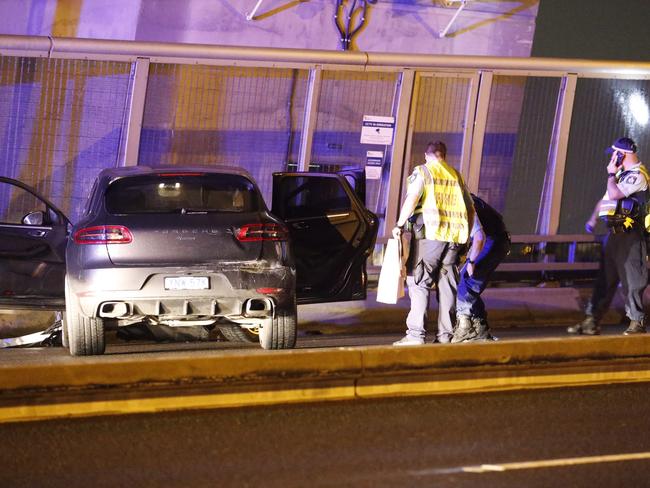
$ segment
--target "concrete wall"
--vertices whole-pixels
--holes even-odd
[[[246,14],[252,10],[258,0],[0,0],[0,33],[23,35],[46,35],[133,40],[336,50],[340,48],[339,35],[334,23],[335,0],[264,0],[254,20],[246,21]],[[356,38],[355,48],[366,51],[511,56],[530,56],[539,0],[499,1],[472,1],[460,14],[444,39],[438,36],[457,11],[457,7],[444,8],[444,1],[420,0],[379,0],[376,5],[370,5],[366,25]],[[345,6],[346,13],[349,8],[349,0]]]
[[[561,2],[562,6],[558,8],[558,0],[543,0],[540,5],[537,20],[538,27],[534,40],[533,55],[540,57],[554,57],[617,60],[646,61],[650,59],[648,48],[650,41],[650,2],[646,0],[627,0],[623,1],[601,0],[573,0]]]

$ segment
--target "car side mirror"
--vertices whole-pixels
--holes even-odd
[[[33,225],[38,226],[43,225],[44,221],[44,212],[40,211],[34,211],[25,215],[22,219],[22,223],[26,225]]]

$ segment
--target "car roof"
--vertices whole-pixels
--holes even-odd
[[[101,184],[106,185],[115,179],[127,176],[153,175],[161,173],[173,173],[196,172],[211,174],[225,174],[242,176],[254,182],[254,180],[248,171],[242,168],[226,166],[201,166],[197,165],[189,166],[162,166],[152,167],[140,166],[109,168],[105,169],[100,172],[97,178]]]

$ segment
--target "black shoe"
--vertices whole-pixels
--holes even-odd
[[[573,326],[568,327],[566,331],[570,334],[597,335],[601,334],[600,333],[600,328],[593,317],[594,316],[587,316],[583,321]]]
[[[644,322],[642,321],[631,320],[628,328],[624,331],[623,335],[631,335],[642,334],[646,333],[646,328]]]

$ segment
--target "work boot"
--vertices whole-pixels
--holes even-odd
[[[476,337],[471,341],[492,341],[496,339],[491,335],[488,323],[485,318],[477,317],[473,317],[472,320],[473,327],[476,333]]]
[[[451,340],[452,343],[456,343],[468,341],[474,339],[477,335],[471,320],[469,316],[461,315],[458,317],[457,324],[452,337]]]
[[[593,316],[586,316],[583,321],[573,326],[567,327],[567,333],[572,334],[596,335],[600,334],[600,329]]]
[[[646,327],[643,321],[631,320],[628,328],[624,331],[623,335],[629,335],[642,334],[646,333]]]

